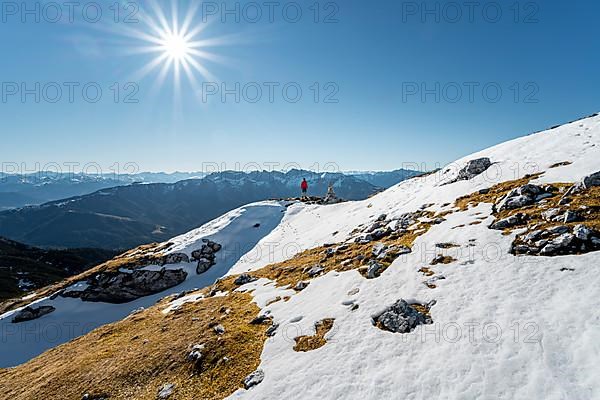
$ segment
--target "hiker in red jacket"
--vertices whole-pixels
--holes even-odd
[[[305,178],[304,177],[301,183],[302,196],[303,198],[307,197],[308,184]]]

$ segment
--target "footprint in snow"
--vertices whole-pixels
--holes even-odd
[[[296,323],[302,320],[303,318],[303,316],[299,316],[292,318],[290,321],[290,323]]]

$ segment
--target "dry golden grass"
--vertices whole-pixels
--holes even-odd
[[[334,323],[334,319],[328,318],[329,319],[324,319],[315,323],[315,335],[309,336],[302,336],[295,338],[296,345],[294,346],[294,350],[298,352],[305,352],[317,349],[324,346],[327,342],[324,337],[332,328]]]
[[[10,369],[0,371],[0,390],[4,398],[16,400],[46,399],[79,400],[86,393],[93,395],[105,394],[111,399],[155,399],[158,389],[165,383],[175,384],[173,399],[222,399],[242,386],[243,379],[258,367],[265,338],[265,325],[253,325],[248,323],[261,311],[252,301],[251,295],[242,293],[231,293],[226,296],[208,298],[195,303],[187,303],[175,312],[166,316],[160,311],[161,307],[154,307],[119,322],[101,327],[86,335],[51,350],[23,365]],[[203,361],[198,365],[186,359],[193,344],[205,344]],[[218,337],[213,328],[217,323],[225,327],[225,333]]]

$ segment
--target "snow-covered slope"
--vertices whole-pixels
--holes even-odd
[[[241,389],[231,397],[248,399],[303,398],[336,399],[475,399],[600,399],[600,384],[597,379],[600,368],[600,275],[598,271],[600,253],[554,257],[514,256],[508,253],[514,237],[488,228],[491,222],[491,204],[481,204],[475,208],[451,214],[416,240],[411,254],[399,258],[379,279],[367,280],[355,272],[330,273],[315,280],[306,289],[286,303],[277,303],[269,307],[276,322],[283,325],[283,335],[267,341],[260,362],[266,377],[262,383],[248,391]],[[304,249],[336,241],[347,236],[357,225],[374,220],[384,212],[389,218],[419,209],[422,205],[434,203],[429,209],[438,211],[461,196],[530,174],[545,171],[534,183],[575,182],[600,169],[600,117],[596,116],[550,130],[517,139],[468,156],[426,178],[406,181],[368,200],[325,207],[292,206],[279,226],[259,242],[258,246],[273,250],[258,261],[236,263],[230,273],[249,271],[286,258],[286,248]],[[437,301],[432,313],[435,323],[419,327],[406,338],[376,329],[368,322],[372,316],[401,297],[426,302]],[[449,252],[458,261],[441,269],[445,278],[434,291],[425,286],[418,267],[427,265],[436,255],[435,243],[453,242],[461,247]],[[327,345],[312,352],[298,353],[291,348],[296,335],[314,333],[313,324],[325,318],[335,318],[335,328]],[[486,172],[471,179],[447,185],[467,161],[487,156],[495,163]],[[350,314],[343,301],[353,300],[361,306]],[[566,161],[573,163],[556,169],[549,166]],[[257,284],[255,297],[261,299],[261,287]],[[469,225],[485,215],[484,223]],[[359,289],[358,295],[347,295],[352,289]]]
[[[558,256],[514,255],[510,252],[516,237],[530,226],[504,232],[488,228],[495,218],[491,201],[479,201],[470,207],[456,207],[457,198],[474,193],[486,194],[498,184],[521,179],[533,173],[531,184],[572,184],[600,170],[600,116],[596,116],[511,141],[460,159],[437,173],[403,182],[367,200],[324,206],[295,203],[287,207],[272,203],[249,206],[187,235],[174,239],[169,252],[191,252],[205,235],[222,244],[225,252],[236,240],[236,235],[247,235],[234,222],[250,214],[253,208],[262,216],[245,219],[242,227],[258,219],[261,231],[226,263],[218,262],[212,279],[225,273],[232,278],[247,272],[260,278],[250,283],[240,282],[229,291],[215,293],[226,297],[238,292],[249,293],[264,315],[268,315],[277,328],[272,336],[265,337],[254,386],[234,382],[235,392],[225,392],[210,398],[259,399],[587,399],[600,398],[600,383],[596,379],[600,369],[600,275],[597,270],[600,252]],[[411,252],[398,257],[379,276],[369,280],[355,268],[329,268],[308,278],[305,287],[277,284],[296,273],[295,267],[311,268],[312,264],[294,265],[309,258],[291,258],[295,254],[332,243],[355,243],[358,228],[365,228],[379,220],[392,223],[417,210],[423,213],[403,234],[414,235]],[[407,333],[393,333],[374,326],[373,318],[400,299],[433,307],[429,310],[433,323],[420,325]],[[215,291],[192,294],[157,304],[166,321],[181,305],[210,301]],[[172,398],[193,398],[193,387],[185,386],[195,375],[194,371],[170,385],[174,375],[164,372],[165,386],[149,388],[153,394],[164,388],[173,391]],[[299,337],[317,335],[315,322],[334,319],[333,328],[324,335],[325,342],[306,351],[296,349]],[[90,305],[71,299],[80,311],[93,312],[93,307],[119,309],[122,317],[135,308],[153,303],[163,293],[122,306]],[[493,164],[482,173],[468,179],[455,181],[468,161],[488,157]],[[13,355],[6,366],[29,358],[28,345],[9,338],[10,344],[1,343],[2,349],[17,349],[27,356]],[[209,280],[192,274],[176,291],[206,284]],[[32,326],[46,325],[61,314],[59,306],[55,312],[32,322]],[[226,325],[227,317],[221,316],[226,333],[215,330],[227,342],[234,325]],[[14,373],[23,378],[33,374],[26,365]],[[76,319],[81,317],[66,306],[62,314]],[[597,211],[600,204],[588,204],[580,210]],[[14,330],[4,315],[0,328]],[[70,342],[64,349],[78,350],[77,342]],[[449,258],[439,263],[431,262],[441,254]],[[252,365],[254,361],[236,359],[235,363]],[[46,354],[33,361],[43,364]],[[235,359],[235,354],[228,354],[223,360]],[[93,378],[85,388],[95,387]],[[207,350],[196,343],[198,352]]]

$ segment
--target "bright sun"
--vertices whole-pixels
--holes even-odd
[[[190,43],[183,35],[179,34],[175,34],[167,33],[163,39],[162,48],[163,52],[169,56],[173,61],[180,62],[184,59],[190,55],[190,49],[191,51]]]
[[[199,2],[192,2],[180,20],[177,0],[171,2],[171,8],[169,12],[155,0],[148,0],[146,11],[141,10],[139,16],[142,23],[137,26],[125,29],[122,34],[137,39],[141,42],[131,49],[132,54],[153,54],[152,58],[134,74],[135,80],[140,80],[153,71],[159,70],[157,84],[161,87],[171,70],[176,93],[180,90],[182,77],[185,76],[193,88],[195,93],[199,93],[200,89],[197,75],[208,81],[217,80],[207,68],[204,62],[226,63],[224,58],[209,51],[208,48],[227,44],[230,40],[223,37],[205,38],[201,34],[208,24],[197,21]]]

